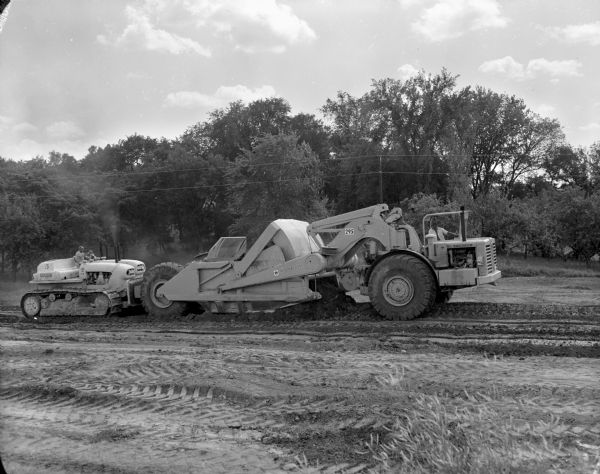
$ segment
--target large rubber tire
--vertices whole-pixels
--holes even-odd
[[[378,313],[387,319],[398,320],[410,320],[421,315],[431,308],[435,301],[437,291],[435,277],[427,264],[417,257],[405,254],[394,254],[383,259],[377,264],[370,275],[368,289],[371,302]]]
[[[156,293],[160,287],[178,273],[179,273],[184,266],[171,262],[157,264],[145,272],[141,290],[143,307],[150,316],[165,319],[169,319],[183,316],[189,312],[189,304],[186,302],[179,302],[171,301],[164,297],[159,297]]]
[[[41,303],[41,299],[39,295],[35,294],[27,293],[22,298],[20,304],[21,309],[24,316],[29,319],[35,319],[40,313],[42,308]]]

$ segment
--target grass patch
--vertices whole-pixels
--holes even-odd
[[[323,451],[324,446],[331,450],[338,450],[339,459],[326,458],[326,465],[343,460],[352,466],[360,463],[371,474],[441,473],[446,474],[480,473],[493,474],[507,473],[540,474],[548,472],[589,474],[600,466],[600,453],[595,446],[582,443],[578,437],[570,431],[571,424],[552,413],[531,414],[527,409],[515,409],[514,404],[506,404],[505,395],[494,384],[484,392],[431,395],[419,392],[400,366],[396,371],[377,378],[377,383],[387,390],[395,390],[406,395],[401,412],[378,428],[365,437],[366,433],[347,431],[335,433],[331,432],[321,438],[313,440],[320,448],[309,449],[309,445],[290,440],[295,450],[303,452],[291,464],[295,473],[312,474],[322,472],[317,461],[307,461]],[[521,407],[523,400],[516,399],[517,406]],[[497,359],[493,356],[489,363],[494,363]]]
[[[589,267],[583,262],[573,261],[569,260],[565,261],[559,258],[553,259],[546,259],[539,257],[530,257],[526,259],[521,256],[514,256],[498,255],[498,265],[504,277],[515,277],[519,276],[526,277],[540,276],[553,277],[600,277],[600,263],[593,262]]]
[[[534,423],[512,418],[510,413],[502,412],[491,402],[500,395],[491,398],[481,393],[471,395],[465,392],[463,397],[446,397],[416,393],[412,391],[411,402],[384,434],[372,435],[367,447],[376,463],[371,472],[378,473],[507,473],[590,472],[600,458],[573,448],[573,441],[555,433],[561,433],[567,428],[558,416],[550,416]],[[408,388],[403,370],[378,381],[381,385],[402,391]]]
[[[462,473],[547,472],[553,460],[560,458],[564,454],[545,439],[546,434],[553,426],[544,426],[540,431],[528,425],[519,426],[509,418],[504,418],[491,408],[480,406],[450,410],[446,409],[441,398],[420,394],[405,415],[396,419],[388,434],[382,438],[374,436],[368,446],[377,464],[379,472],[412,473]]]

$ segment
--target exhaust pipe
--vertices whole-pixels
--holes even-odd
[[[466,229],[465,210],[464,205],[460,207],[460,226],[461,238],[464,243],[466,240]]]

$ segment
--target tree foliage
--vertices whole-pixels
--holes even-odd
[[[582,189],[570,188],[556,195],[555,204],[553,215],[556,223],[556,234],[561,245],[571,247],[576,255],[589,263],[591,258],[596,254],[600,254],[600,191],[588,196]]]
[[[6,256],[11,272],[15,278],[20,265],[30,269],[36,256],[41,254],[40,250],[43,244],[43,228],[40,221],[40,214],[34,198],[23,196],[10,196],[5,194],[0,196],[0,247],[3,257]]]
[[[230,230],[233,234],[246,235],[252,238],[256,237],[270,221],[280,218],[291,218],[309,221],[324,217],[326,213],[326,200],[320,196],[323,183],[318,158],[306,143],[299,144],[297,135],[267,135],[257,140],[251,150],[246,150],[240,154],[226,174],[229,192],[229,211],[235,218]]]
[[[487,194],[493,189],[498,189],[502,194],[510,197],[517,182],[540,168],[544,156],[548,149],[563,138],[559,123],[555,120],[543,119],[529,110],[521,99],[478,87],[474,89],[467,87],[459,95],[461,99],[457,107],[457,116],[455,120],[456,141],[460,150],[470,158],[471,193],[474,198]]]
[[[93,248],[118,244],[123,248],[144,248],[149,252],[165,252],[172,246],[191,252],[207,249],[217,238],[230,232],[255,236],[276,218],[314,219],[383,202],[403,207],[406,220],[420,230],[422,216],[431,211],[457,209],[461,204],[472,210],[470,230],[496,237],[501,250],[558,256],[567,245],[577,257],[588,260],[598,250],[600,175],[600,140],[587,149],[567,144],[558,121],[539,117],[528,108],[522,99],[480,87],[457,87],[457,77],[444,70],[437,74],[422,72],[406,80],[388,78],[373,80],[369,90],[357,97],[341,90],[321,108],[326,121],[307,113],[294,114],[285,98],[262,99],[245,104],[239,101],[211,112],[205,121],[195,123],[174,139],[156,138],[135,134],[103,147],[92,146],[81,160],[57,151],[20,162],[0,158],[0,271],[26,271],[39,260],[69,255],[79,245]]]

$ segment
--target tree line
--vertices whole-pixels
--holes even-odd
[[[134,134],[104,147],[92,146],[81,160],[57,151],[20,162],[0,157],[0,272],[14,274],[32,269],[40,260],[70,255],[77,245],[146,249],[151,254],[164,253],[175,245],[186,250],[205,250],[221,235],[258,235],[270,221],[279,218],[312,220],[382,202],[404,208],[406,220],[420,229],[420,218],[429,211],[456,209],[461,205],[473,210],[470,220],[472,232],[496,237],[501,251],[521,251],[548,256],[561,255],[568,246],[573,256],[587,261],[600,250],[600,140],[586,150],[567,144],[559,121],[535,115],[521,99],[480,87],[457,88],[456,77],[443,70],[438,74],[421,73],[407,80],[388,79],[374,80],[368,92],[358,98],[342,91],[322,106],[324,121],[309,113],[292,114],[290,105],[284,98],[269,98],[245,104],[239,101],[211,112],[206,120],[189,126],[177,139],[155,138]]]

